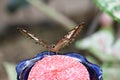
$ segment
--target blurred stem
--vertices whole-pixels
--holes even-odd
[[[86,36],[89,36],[94,33],[92,32],[96,32],[95,31],[98,26],[99,20],[101,13],[100,11],[95,17],[92,22],[87,32]]]
[[[39,0],[28,0],[26,1],[36,7],[45,14],[49,17],[56,21],[64,26],[65,29],[69,30],[75,27],[76,26],[76,22],[75,24],[72,20],[69,19],[65,16],[61,14],[54,9],[50,7],[41,1]]]

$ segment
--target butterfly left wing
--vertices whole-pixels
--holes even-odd
[[[50,47],[51,49],[51,45],[46,42],[45,41],[40,39],[35,36],[33,36],[35,35],[28,32],[28,31],[22,28],[18,28],[19,31],[31,39],[35,41],[35,43],[36,43],[45,47],[49,49]]]

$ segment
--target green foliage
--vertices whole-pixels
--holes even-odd
[[[94,0],[94,1],[99,8],[110,15],[113,19],[119,22],[120,22],[120,0]]]
[[[6,71],[8,75],[9,80],[16,80],[17,75],[15,69],[15,64],[10,63],[6,62],[4,62],[4,66]]]
[[[105,65],[102,66],[103,72],[103,76],[105,80],[120,80],[120,75],[119,77],[120,72],[120,68],[117,66],[120,66],[120,65],[111,64],[115,66],[108,67],[110,66],[103,66]],[[105,64],[106,64],[106,63],[105,62]]]

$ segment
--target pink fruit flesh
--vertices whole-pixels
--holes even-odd
[[[85,66],[75,59],[71,57],[67,56],[59,55],[56,55],[52,56],[47,56],[41,60],[40,60],[37,62],[35,64],[32,68],[29,74],[28,79],[29,80],[90,80],[88,71],[87,70]]]

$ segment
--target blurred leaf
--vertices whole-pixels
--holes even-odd
[[[94,1],[99,8],[110,15],[113,19],[118,21],[119,23],[120,21],[120,0],[94,0]]]
[[[113,67],[111,68],[104,67],[102,68],[103,70],[103,79],[108,80],[120,80],[120,75],[119,77],[120,73],[120,68]]]
[[[112,53],[114,49],[113,50],[114,35],[112,34],[114,34],[112,30],[110,29],[102,29],[92,35],[87,37],[82,40],[77,41],[76,44],[75,44],[78,49],[87,50],[93,54],[95,56],[101,60],[101,61],[106,62],[120,62],[120,58],[119,60],[118,56],[113,55]]]
[[[112,44],[114,40],[114,39],[113,35],[114,37],[113,33],[114,34],[112,30],[110,29],[105,29],[107,28],[103,29],[105,28],[101,29],[97,32],[83,39],[76,42],[76,47],[79,49],[93,49],[96,51],[91,53],[95,53],[96,52],[101,53],[105,53],[109,54],[110,53]]]
[[[7,62],[4,62],[4,66],[8,75],[9,79],[10,80],[16,80],[17,75],[15,69],[15,65]]]

